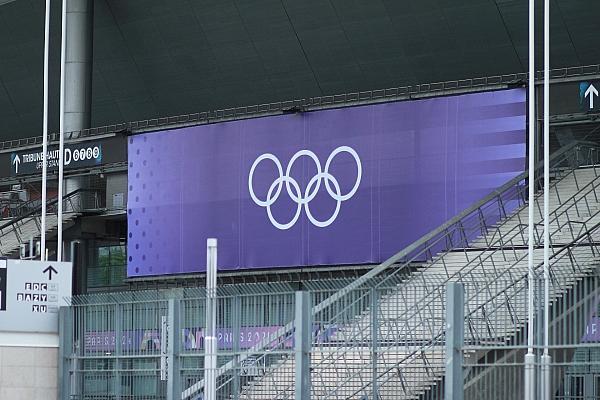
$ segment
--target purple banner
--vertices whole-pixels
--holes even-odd
[[[132,330],[122,332],[120,340],[122,351],[157,351],[161,349],[161,339],[159,330],[152,329]],[[85,352],[112,352],[116,350],[117,338],[115,331],[85,332]],[[244,327],[240,328],[238,343],[240,349],[248,349],[270,337],[274,337],[276,332],[283,326],[264,326],[260,327]],[[186,328],[181,331],[182,346],[184,350],[204,350],[205,332],[203,328]],[[325,343],[333,340],[337,331],[337,327],[333,326],[322,327],[314,324],[313,329],[313,337],[316,342]],[[234,337],[232,328],[220,328],[216,330],[217,338],[217,345],[219,349],[233,349]],[[293,348],[293,338],[290,338],[281,343],[285,348]],[[275,340],[273,346],[280,345]]]
[[[585,334],[582,336],[581,341],[583,343],[600,342],[600,317],[592,317],[587,324],[585,330]]]
[[[128,277],[205,271],[206,238],[218,238],[218,265],[220,270],[229,269],[379,263],[452,217],[524,170],[526,149],[525,140],[526,107],[524,89],[509,90],[267,117],[205,125],[133,136],[129,140],[128,253]]]

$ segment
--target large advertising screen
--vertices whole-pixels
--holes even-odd
[[[128,277],[205,271],[206,261],[206,238],[218,238],[218,265],[221,270],[330,265],[379,263],[449,219],[524,170],[526,153],[526,98],[524,89],[507,90],[283,115],[211,124],[136,135],[129,138]]]

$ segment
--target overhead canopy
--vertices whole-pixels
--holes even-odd
[[[527,67],[527,2],[520,0],[372,0],[368,1],[318,0],[95,0],[92,125],[96,126],[119,122],[313,96],[525,71]],[[21,1],[0,5],[0,138],[5,139],[40,135],[42,115],[42,66],[44,1]],[[600,2],[585,0],[553,0],[552,6],[552,67],[597,64],[600,60],[600,47],[597,42],[600,32]],[[52,19],[51,96],[51,131],[58,128],[58,73],[60,32],[60,1],[53,1]],[[540,18],[538,39],[542,39]]]

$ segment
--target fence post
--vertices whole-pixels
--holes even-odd
[[[445,400],[463,400],[464,396],[463,363],[463,358],[462,349],[464,341],[464,289],[462,284],[454,282],[447,284],[446,331],[446,352],[445,356],[446,360],[445,377]]]
[[[378,314],[377,316],[378,308],[378,304],[377,291],[375,287],[371,287],[371,293],[371,339],[372,367],[372,399],[376,400],[379,399],[377,380],[378,380],[378,370],[377,365],[378,359],[377,355],[378,347]]]
[[[180,320],[179,317],[180,303],[180,299],[168,299],[167,340],[167,400],[177,400],[181,399],[181,393],[179,359],[179,355],[181,339],[181,329],[179,324]]]
[[[72,336],[73,330],[71,314],[71,308],[62,306],[59,310],[59,334],[58,379],[58,399],[69,399],[73,396],[78,396],[78,393],[71,393],[71,382],[70,359],[70,355],[72,352],[73,343]]]
[[[115,322],[115,363],[114,392],[116,400],[121,400],[122,387],[121,382],[121,367],[122,345],[122,314],[121,305],[118,303],[114,305],[115,309],[115,316],[114,314]]]
[[[294,339],[295,355],[295,399],[310,400],[311,392],[310,359],[312,336],[311,305],[310,293],[306,291],[297,291],[295,295],[295,335]]]
[[[233,366],[233,399],[238,400],[241,388],[240,381],[240,365],[239,360],[240,354],[240,341],[241,319],[242,312],[241,309],[241,300],[240,296],[234,296],[232,300],[233,301],[232,308],[233,306],[232,319],[232,332],[233,336],[232,340],[234,353],[233,358],[234,365]]]

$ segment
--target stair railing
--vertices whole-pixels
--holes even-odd
[[[528,274],[526,271],[514,276],[510,267],[493,279],[483,281],[484,287],[475,286],[468,282],[463,282],[468,289],[465,301],[466,314],[465,321],[465,339],[469,345],[480,344],[502,344],[511,339],[525,327],[526,308],[522,308],[521,319],[514,320],[511,316],[511,304],[513,312],[519,309],[515,304],[526,304]],[[550,259],[553,275],[550,298],[553,299],[573,284],[573,278],[580,279],[588,272],[585,268],[595,261],[591,258],[600,256],[600,224],[597,217],[592,224],[591,218],[582,223],[585,227],[580,234],[567,244],[555,247]],[[378,376],[378,386],[384,386],[394,376],[397,366],[409,364],[421,354],[434,351],[444,352],[445,331],[443,318],[433,319],[429,321],[436,326],[433,335],[415,348],[416,341],[398,341],[389,343],[383,342],[389,348],[396,348],[400,345],[406,345],[407,349],[414,349],[399,361],[386,366]],[[445,298],[444,293],[418,308],[434,305],[444,316]],[[408,326],[419,318],[419,310],[402,315],[398,319],[400,324]],[[339,383],[338,388],[355,379],[362,372],[354,369],[353,374],[349,375]],[[578,249],[587,251],[587,264],[582,265],[576,261],[584,257],[580,254],[576,258],[573,253]],[[528,256],[525,251],[523,256],[512,265],[524,264]],[[353,394],[367,394],[369,385],[365,385]],[[432,371],[431,379],[440,379],[442,370]],[[544,263],[537,263],[535,268],[539,278]],[[323,398],[336,397],[336,389]],[[406,395],[412,390],[416,390],[420,388],[407,388]],[[511,325],[506,325],[507,318],[511,320]],[[377,350],[385,353],[386,349],[382,348]],[[463,276],[459,276],[455,281],[460,281]],[[497,316],[501,312],[509,314]],[[283,392],[278,394],[280,399]],[[312,368],[319,369],[318,365]],[[600,215],[598,211],[595,216]]]
[[[22,238],[22,227],[29,222],[33,220],[39,233],[41,226],[40,220],[41,216],[42,205],[40,204],[23,214],[4,223],[0,224],[0,244],[1,246],[4,238],[13,234],[18,243],[24,243],[29,241],[30,237]],[[77,189],[63,196],[63,208],[69,212],[78,213],[85,211],[85,203],[82,198],[84,194],[96,193],[97,191],[86,189]],[[47,200],[47,208],[50,215],[56,208],[58,204],[58,195]],[[17,249],[13,249],[8,253],[1,254],[9,254]]]
[[[455,246],[468,247],[470,241],[492,229],[494,223],[506,217],[525,204],[524,188],[528,175],[526,171],[512,179],[501,187],[444,224],[425,235],[348,285],[314,306],[312,311],[313,317],[324,312],[341,301],[352,292],[362,287],[367,287],[373,282],[379,280],[382,274],[396,275],[404,272],[414,262],[424,262],[430,260],[435,253],[448,252]],[[583,165],[595,165],[598,161],[598,153],[594,144],[583,142],[575,142],[554,153],[550,161],[557,182],[574,174],[574,170]],[[238,358],[239,363],[249,356],[256,355],[260,358],[265,358],[265,351],[275,348],[272,343],[284,343],[286,338],[291,336],[294,328],[293,321],[247,351]],[[183,391],[182,399],[187,399],[203,389],[205,383],[201,380]],[[233,362],[229,362],[218,368],[217,375],[221,375],[233,367]],[[535,178],[538,186],[541,182],[539,176]],[[543,165],[539,164],[536,169],[539,173]],[[228,383],[226,379],[221,388]]]

